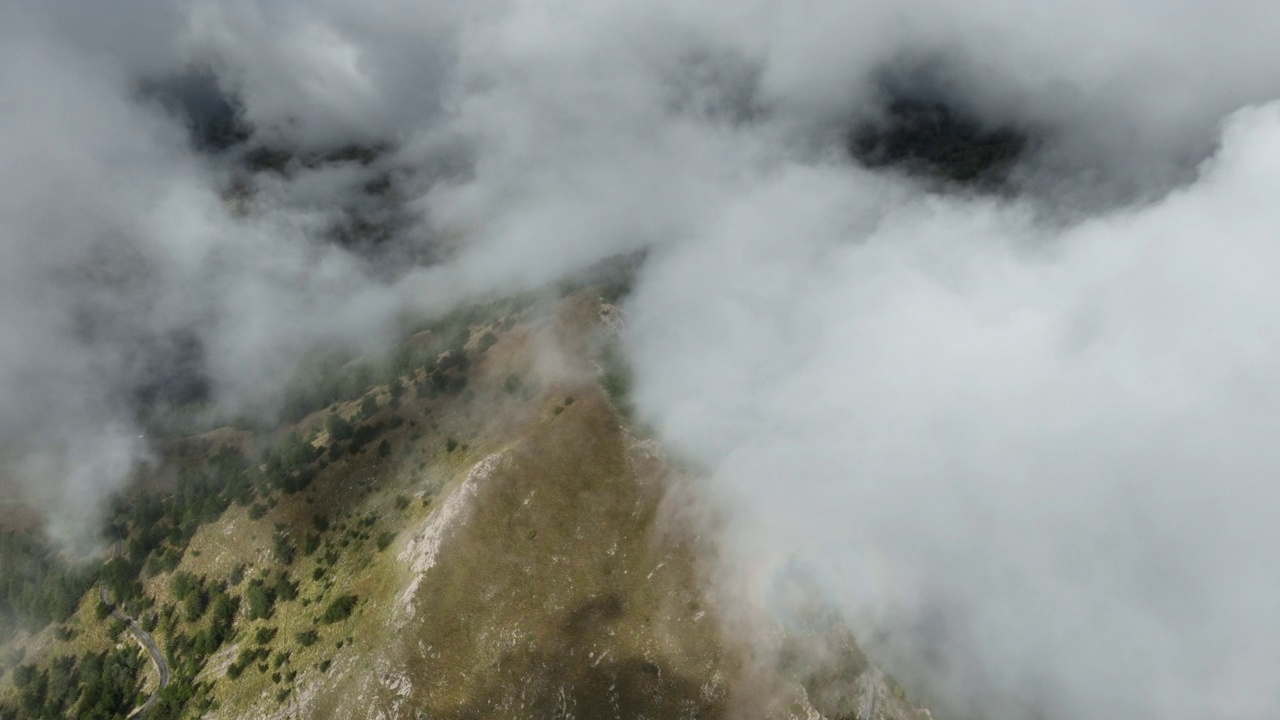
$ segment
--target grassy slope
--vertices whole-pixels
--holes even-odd
[[[318,598],[312,609],[337,594],[354,593],[363,598],[351,620],[321,629],[321,641],[306,650],[296,647],[293,634],[311,627],[312,615],[292,602],[268,623],[281,629],[272,645],[295,646],[288,666],[300,669],[294,694],[278,705],[268,673],[248,672],[234,683],[220,682],[221,716],[412,717],[411,708],[433,718],[510,717],[719,717],[732,671],[697,590],[689,551],[654,537],[657,487],[639,483],[622,425],[582,361],[595,306],[580,297],[561,306],[554,321],[538,330],[517,326],[488,351],[472,376],[481,413],[464,406],[443,409],[437,429],[405,443],[391,461],[331,468],[317,483],[318,497],[310,507],[349,507],[357,517],[372,510],[382,518],[377,526],[397,530],[397,540],[381,554],[368,548],[340,562],[329,589],[308,579],[313,560],[301,562],[302,599]],[[455,490],[477,461],[501,452],[498,470],[477,486],[476,496],[417,590],[412,619],[396,619],[395,601],[413,579],[399,552],[443,502],[423,506],[417,497]],[[231,511],[222,522],[203,531],[192,544],[211,565],[205,572],[226,571],[246,558],[264,558],[274,523],[293,511],[281,505],[256,523]],[[509,394],[501,385],[513,373],[538,392]],[[448,454],[438,445],[445,434],[469,445]],[[398,493],[416,498],[398,513],[392,501]],[[423,445],[435,451],[426,468],[418,461]],[[376,489],[366,494],[356,490],[365,476]],[[332,666],[323,677],[315,665],[327,658]]]
[[[383,434],[392,451],[384,457],[373,444],[328,464],[308,488],[293,495],[274,495],[268,512],[254,520],[248,507],[235,505],[194,535],[178,569],[225,584],[238,567],[245,571],[230,593],[242,596],[254,577],[271,581],[283,572],[298,585],[298,598],[277,603],[272,617],[249,621],[243,600],[234,638],[206,663],[198,679],[212,684],[216,718],[623,718],[806,717],[826,681],[763,675],[742,649],[726,643],[701,584],[689,539],[659,518],[668,467],[632,438],[600,383],[594,360],[601,305],[593,296],[580,292],[562,301],[547,318],[472,325],[467,392],[451,397],[419,400],[411,387],[393,411],[386,385],[369,389],[382,406],[372,423],[402,417],[406,423]],[[451,505],[476,464],[497,455],[495,471],[478,481],[444,536],[435,565],[417,578],[405,549]],[[43,654],[105,647],[112,642],[88,601],[69,625],[81,633],[65,644],[42,632]],[[349,594],[358,597],[351,617],[328,625],[319,619],[330,602]],[[174,603],[169,592],[170,572],[148,579],[145,590],[160,611]],[[281,531],[300,548],[289,567],[272,556],[273,539]],[[317,514],[330,521],[314,554],[301,551]],[[233,680],[226,672],[243,651],[260,647],[266,652]],[[851,663],[823,673],[846,684],[864,668],[854,648]],[[303,434],[323,425],[325,410],[298,423]],[[480,353],[477,342],[488,330],[498,341]],[[189,636],[209,620],[176,624]],[[357,413],[359,399],[336,408],[345,416]],[[163,622],[154,634],[163,648],[170,639]],[[306,647],[297,636],[315,630],[317,641]],[[402,597],[417,580],[408,615]],[[274,629],[274,637],[259,646],[260,629]],[[375,541],[386,533],[395,536],[381,551]],[[839,710],[857,703],[848,698],[828,705]]]

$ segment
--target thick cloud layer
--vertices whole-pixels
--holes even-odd
[[[766,608],[774,574],[805,566],[882,657],[945,708],[992,717],[1271,718],[1278,714],[1280,572],[1267,559],[1280,540],[1267,517],[1275,507],[1278,337],[1274,190],[1280,177],[1280,53],[1271,37],[1280,8],[1254,3],[983,3],[525,1],[521,2],[118,2],[105,11],[74,1],[0,2],[0,450],[7,478],[48,509],[52,532],[70,538],[147,450],[135,422],[138,397],[199,395],[224,408],[245,409],[276,393],[302,353],[329,341],[376,347],[403,312],[438,311],[471,296],[541,286],[618,253],[650,249],[628,308],[638,407],[669,443],[707,469],[705,499],[727,510],[728,579]],[[892,172],[858,169],[845,152],[851,127],[883,112],[887,91],[944,101],[993,126],[1016,125],[1032,139],[1004,197],[944,191]],[[370,220],[383,229],[376,243],[344,243],[342,228]]]
[[[714,472],[715,489],[732,499],[736,558],[763,582],[798,561],[819,577],[861,627],[885,630],[880,642],[909,672],[942,674],[948,702],[988,713],[993,689],[1077,717],[1268,717],[1276,713],[1280,580],[1272,558],[1280,533],[1268,519],[1279,501],[1280,454],[1269,440],[1279,429],[1280,292],[1267,269],[1280,259],[1273,228],[1279,218],[1265,189],[1280,179],[1280,105],[1234,116],[1219,157],[1205,165],[1196,184],[1153,205],[1088,219],[1065,230],[1040,228],[1017,206],[937,199],[868,204],[866,188],[801,171],[772,178],[731,208],[704,238],[661,255],[638,290],[635,334],[642,406]]]

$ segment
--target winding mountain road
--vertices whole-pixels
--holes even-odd
[[[100,600],[111,608],[111,614],[113,618],[123,621],[132,635],[147,651],[158,672],[159,679],[157,687],[148,698],[146,702],[131,713],[126,720],[130,720],[141,715],[151,708],[158,698],[159,692],[169,684],[171,677],[171,672],[166,658],[158,645],[150,634],[141,628],[134,619],[122,613],[119,608],[111,603],[108,591],[104,584],[99,584]],[[118,540],[112,547],[112,558],[119,550],[120,544]]]

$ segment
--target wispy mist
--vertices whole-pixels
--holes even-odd
[[[47,512],[51,532],[72,539],[148,450],[137,417],[138,398],[200,399],[228,411],[267,411],[302,354],[326,342],[378,348],[404,312],[438,312],[471,296],[539,287],[616,254],[649,249],[628,305],[637,408],[671,446],[708,471],[701,494],[731,517],[722,539],[733,577],[763,606],[773,572],[806,566],[880,659],[927,691],[939,708],[989,717],[1271,718],[1279,712],[1278,570],[1273,568],[1276,450],[1279,286],[1273,281],[1280,135],[1278,9],[1260,3],[983,3],[745,2],[337,2],[85,3],[13,1],[0,5],[0,457],[6,477]],[[850,131],[883,115],[891,92],[913,93],[961,109],[977,123],[1018,128],[1029,140],[1004,189],[990,194],[858,166],[849,156]]]

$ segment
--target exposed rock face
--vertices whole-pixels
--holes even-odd
[[[395,611],[395,619],[406,620],[413,617],[416,607],[416,594],[427,572],[435,566],[443,542],[448,532],[452,530],[455,522],[463,520],[470,503],[480,484],[488,480],[498,467],[502,457],[502,453],[493,453],[477,463],[458,487],[451,493],[396,558],[408,566],[412,576],[408,586],[398,598]]]

